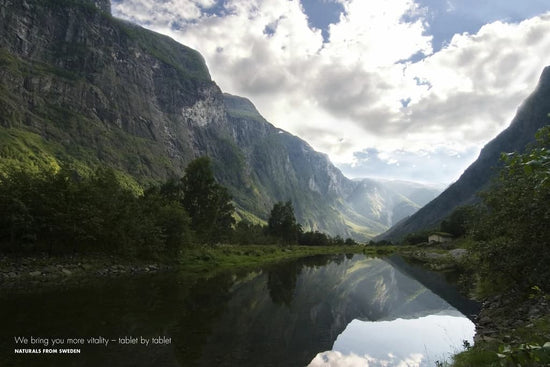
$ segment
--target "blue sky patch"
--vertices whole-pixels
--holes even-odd
[[[308,17],[308,22],[310,27],[322,30],[322,35],[325,42],[328,42],[329,38],[329,25],[334,24],[339,22],[340,16],[344,11],[343,5],[335,1],[327,0],[300,0],[305,13]]]

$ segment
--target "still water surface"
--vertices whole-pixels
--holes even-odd
[[[209,279],[191,282],[173,273],[129,279],[120,279],[78,289],[53,291],[30,295],[0,295],[0,366],[313,366],[433,366],[461,349],[464,340],[472,342],[475,327],[469,319],[477,310],[477,305],[461,296],[442,275],[425,270],[398,257],[382,259],[366,257],[362,255],[333,255],[302,259],[239,274],[225,274]],[[21,345],[14,342],[15,336],[49,339],[83,338],[86,342],[78,347],[80,355],[14,354],[16,348],[66,348],[70,346]],[[87,343],[90,337],[107,339],[108,345]],[[132,337],[137,343],[122,344]]]

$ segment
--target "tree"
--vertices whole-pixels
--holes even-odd
[[[196,159],[190,163],[185,170],[185,174],[181,180],[181,184],[183,196],[182,203],[191,219],[192,228],[195,230],[198,240],[207,243],[213,243],[217,241],[225,240],[230,236],[233,224],[235,223],[234,215],[234,207],[231,201],[231,197],[226,188],[220,185],[215,181],[209,158],[205,156]]]
[[[187,213],[179,201],[169,196],[164,196],[157,186],[146,191],[140,199],[140,207],[146,212],[148,217],[153,219],[154,226],[160,233],[156,236],[162,240],[162,252],[169,256],[173,257],[178,255],[180,249],[192,242],[190,226],[190,219]]]
[[[540,285],[546,291],[550,291],[550,269],[548,265],[550,261],[550,204],[550,133],[550,127],[546,126],[537,132],[537,143],[524,153],[503,154],[504,166],[496,183],[482,195],[487,211],[474,235],[478,241],[474,251],[478,258],[478,264],[482,277],[497,282],[526,286]]]
[[[329,245],[329,241],[330,241],[329,237],[325,234],[318,231],[309,231],[302,233],[299,237],[299,244],[306,246],[325,246]]]
[[[460,237],[465,235],[472,224],[478,216],[478,210],[475,206],[469,205],[461,206],[457,208],[452,212],[450,216],[441,222],[440,229],[443,232],[449,233],[456,237]]]
[[[296,242],[301,231],[301,226],[296,221],[294,214],[294,210],[291,202],[287,201],[286,203],[280,202],[275,203],[271,211],[268,221],[268,233],[272,236],[282,240],[284,244],[290,244]]]

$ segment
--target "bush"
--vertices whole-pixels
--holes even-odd
[[[478,243],[471,249],[476,257],[480,276],[490,281],[507,282],[512,286],[528,287],[539,284],[543,285],[545,293],[550,291],[550,229],[550,177],[550,127],[545,127],[537,132],[537,144],[521,154],[517,153],[504,154],[502,158],[505,164],[496,183],[481,196],[487,208],[486,213],[473,233]]]

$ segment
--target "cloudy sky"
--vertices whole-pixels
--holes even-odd
[[[476,157],[483,145],[508,126],[520,104],[535,87],[543,67],[550,63],[550,3],[546,0],[386,0],[112,0],[113,14],[169,36],[199,51],[204,56],[213,78],[223,91],[249,98],[266,118],[275,125],[303,138],[317,150],[327,154],[347,177],[380,177],[442,183],[455,181]]]

